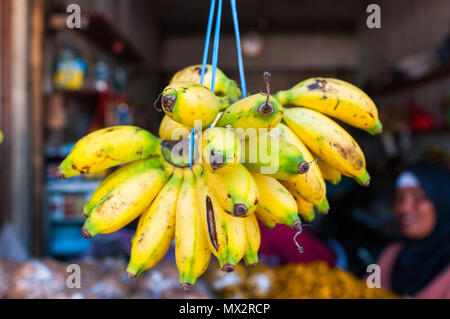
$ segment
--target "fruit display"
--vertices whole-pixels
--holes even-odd
[[[381,288],[369,288],[366,283],[348,272],[338,268],[330,267],[326,262],[319,261],[308,263],[292,264],[276,267],[271,267],[261,264],[253,268],[239,267],[233,274],[222,274],[215,268],[211,267],[205,276],[208,280],[214,292],[221,298],[245,298],[286,299],[396,299],[401,297]]]
[[[326,194],[326,180],[337,185],[343,175],[353,178],[361,185],[368,186],[370,181],[363,152],[354,139],[328,115],[373,134],[380,133],[382,128],[375,105],[367,95],[355,86],[340,80],[325,78],[307,79],[291,89],[270,95],[270,73],[264,72],[266,93],[258,93],[243,98],[238,86],[219,69],[215,72],[216,91],[211,91],[211,66],[207,65],[204,85],[200,84],[200,66],[194,64],[176,73],[161,95],[161,108],[165,113],[157,137],[144,129],[132,126],[116,126],[94,131],[77,142],[70,153],[59,165],[57,175],[62,178],[97,172],[120,166],[103,180],[84,207],[84,214],[87,218],[82,228],[83,237],[88,238],[117,231],[134,220],[139,219],[130,254],[130,260],[126,270],[130,278],[138,277],[146,270],[155,266],[164,257],[175,239],[175,256],[181,286],[188,292],[208,267],[212,254],[217,259],[220,269],[225,273],[235,271],[242,259],[246,265],[257,265],[261,238],[258,220],[266,227],[271,228],[278,224],[284,224],[298,231],[295,237],[302,231],[302,221],[312,221],[316,213],[327,213],[330,209]],[[293,285],[300,271],[291,274],[284,284]]]

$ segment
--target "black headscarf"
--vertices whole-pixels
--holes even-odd
[[[426,193],[435,206],[437,217],[435,226],[432,232],[424,239],[420,240],[404,239],[404,247],[398,256],[393,269],[392,278],[392,290],[397,293],[411,296],[424,288],[450,264],[450,171],[445,167],[424,163],[412,167],[407,170],[415,174]]]

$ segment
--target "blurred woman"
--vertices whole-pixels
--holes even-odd
[[[392,244],[385,249],[380,256],[378,263],[381,269],[381,283],[382,287],[404,296],[416,298],[450,298],[450,173],[447,168],[428,164],[420,164],[400,174],[396,182],[396,191],[393,203],[393,208],[404,239],[400,242]]]

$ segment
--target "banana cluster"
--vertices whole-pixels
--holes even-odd
[[[82,228],[82,235],[87,238],[116,231],[139,218],[132,244],[127,272],[130,277],[136,277],[159,262],[166,254],[175,239],[175,255],[180,277],[180,285],[189,291],[206,269],[213,254],[224,272],[234,271],[241,260],[250,266],[257,264],[261,238],[258,220],[266,227],[271,228],[278,224],[284,224],[300,232],[302,221],[313,221],[316,212],[327,213],[329,209],[325,180],[337,185],[343,175],[353,178],[362,185],[368,186],[370,178],[365,166],[364,154],[354,139],[326,114],[373,134],[382,132],[377,110],[372,100],[359,89],[343,81],[325,78],[308,79],[289,90],[270,95],[270,73],[264,73],[268,93],[258,93],[244,98],[236,83],[218,69],[215,76],[215,93],[211,91],[212,74],[211,66],[207,66],[203,85],[200,84],[201,65],[188,67],[176,73],[161,95],[161,105],[165,115],[160,125],[159,138],[144,129],[132,126],[118,126],[101,129],[82,138],[58,167],[58,177],[67,178],[81,174],[94,173],[116,166],[121,166],[103,180],[84,207],[84,214],[87,218]]]

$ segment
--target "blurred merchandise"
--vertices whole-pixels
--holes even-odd
[[[0,257],[0,298],[21,299],[34,299],[38,298],[51,299],[60,299],[64,298],[79,299],[118,298],[152,298],[207,299],[215,297],[201,279],[190,294],[185,293],[178,283],[178,270],[172,262],[168,263],[163,262],[150,270],[144,272],[138,280],[129,278],[124,270],[126,263],[124,259],[107,257],[100,259],[86,258],[73,260],[65,264],[49,258],[41,259],[34,259],[20,264]],[[68,288],[66,281],[69,275],[74,272],[67,265],[78,265],[81,271],[80,282],[80,288]]]
[[[77,90],[81,89],[84,83],[84,79],[87,71],[86,65],[83,59],[79,56],[78,51],[74,48],[68,45],[64,45],[58,54],[58,59],[56,62],[56,66],[54,76],[54,84],[57,89],[68,90]]]
[[[112,80],[112,73],[110,67],[108,63],[104,57],[98,59],[95,65],[95,87],[98,91],[102,92],[109,91],[111,90]]]
[[[415,100],[410,99],[408,102],[408,105],[410,112],[408,124],[411,131],[415,132],[433,130],[436,126],[436,122],[434,118],[424,110],[424,108],[419,105]]]
[[[64,98],[63,94],[59,93],[55,93],[50,96],[47,101],[46,112],[47,116],[46,117],[47,145],[58,145],[64,142],[65,136],[65,127],[67,124],[67,118],[64,106]]]
[[[291,299],[323,299],[327,298],[338,299],[387,299],[400,298],[396,295],[385,291],[380,288],[368,288],[365,282],[346,271],[331,267],[325,262],[320,261],[304,264],[292,264],[276,267],[269,267],[263,264],[258,264],[255,268],[237,267],[235,272],[228,274],[221,273],[216,267],[209,267],[209,272],[206,277],[219,298],[256,298]]]

